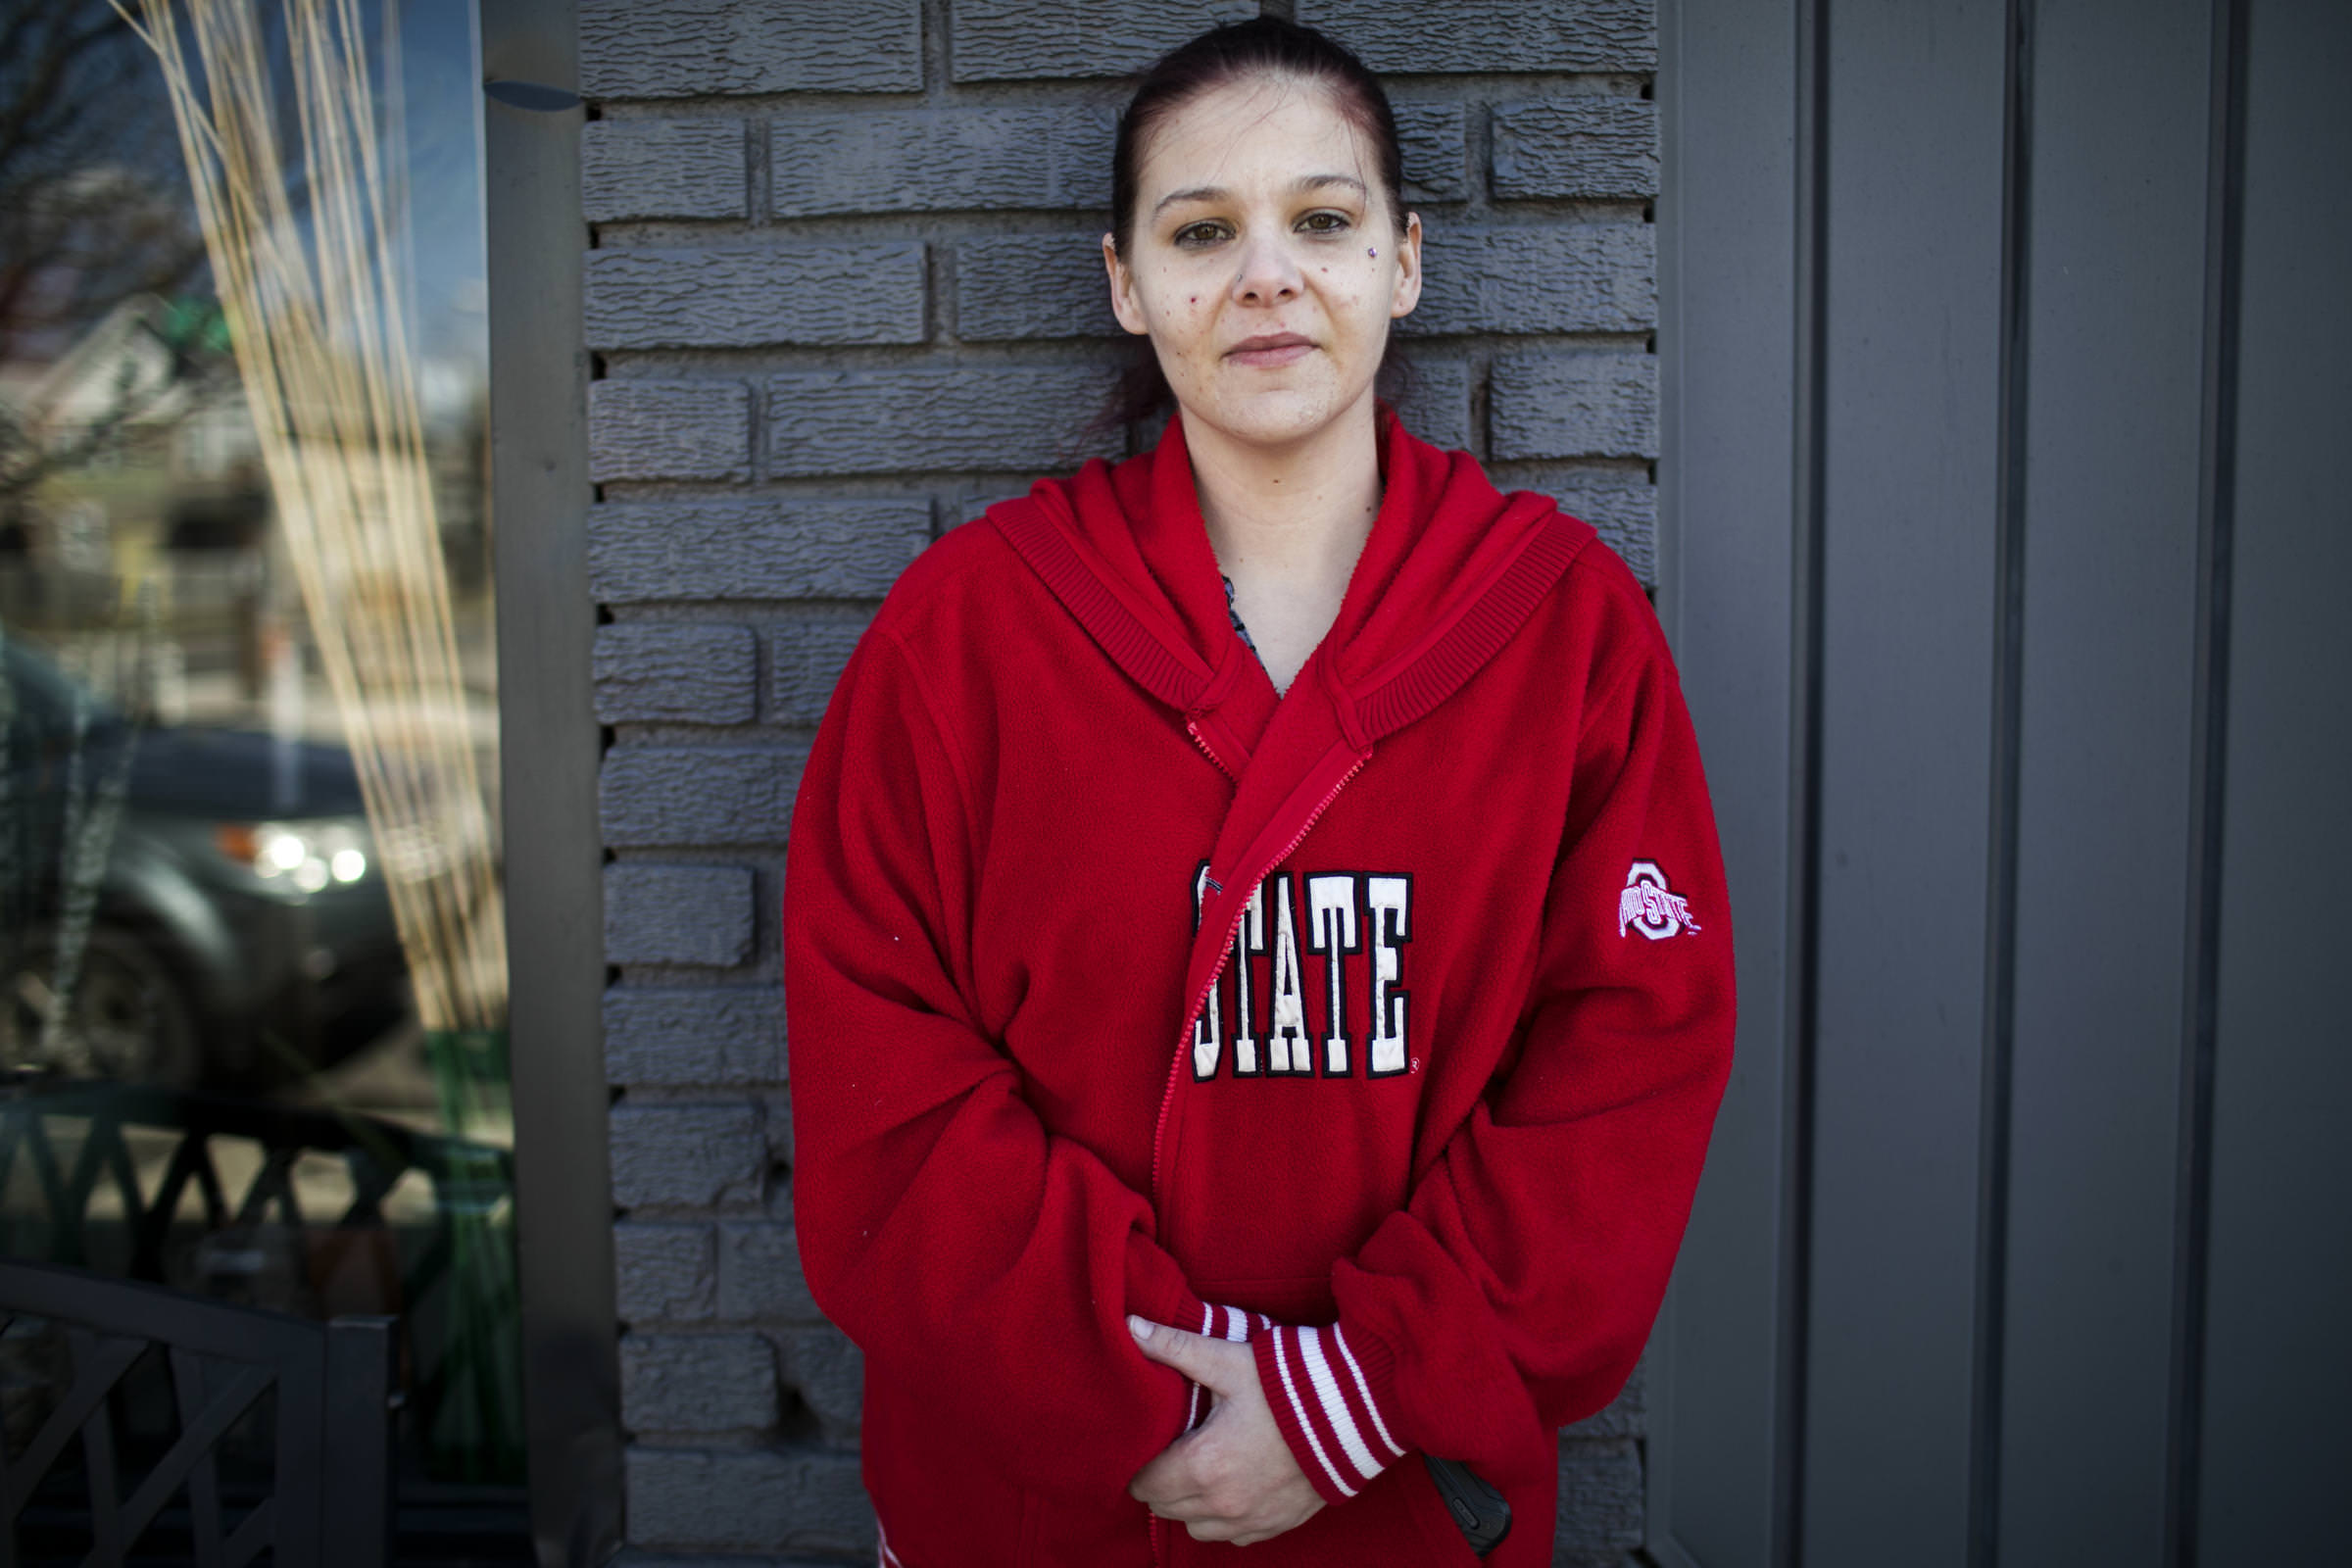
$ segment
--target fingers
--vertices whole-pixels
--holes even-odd
[[[1129,1494],[1162,1516],[1172,1517],[1171,1508],[1190,1507],[1202,1503],[1202,1484],[1193,1466],[1192,1434],[1178,1439],[1135,1474],[1127,1488]]]
[[[1205,1387],[1222,1394],[1231,1380],[1233,1355],[1219,1352],[1236,1352],[1245,1357],[1249,1354],[1240,1348],[1130,1314],[1127,1323],[1145,1356],[1176,1370]]]
[[[1269,1466],[1235,1453],[1236,1433],[1218,1422],[1234,1408],[1222,1402],[1206,1423],[1177,1439],[1135,1475],[1126,1490],[1154,1515],[1183,1525],[1192,1539],[1245,1545],[1284,1534],[1323,1506],[1322,1500],[1293,1464],[1287,1484],[1268,1489],[1265,1482]],[[1278,1433],[1270,1441],[1281,1444]]]

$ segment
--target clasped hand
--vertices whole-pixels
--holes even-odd
[[[1130,1315],[1129,1324],[1147,1357],[1173,1368],[1208,1390],[1214,1401],[1207,1417],[1143,1467],[1131,1481],[1127,1491],[1158,1516],[1183,1523],[1193,1539],[1248,1545],[1296,1528],[1324,1504],[1295,1460],[1260,1389],[1254,1355],[1247,1345],[1198,1335]]]

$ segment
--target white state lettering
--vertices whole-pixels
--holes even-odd
[[[1359,1054],[1366,1076],[1395,1076],[1419,1069],[1410,1052],[1410,990],[1403,984],[1402,948],[1413,936],[1411,874],[1278,871],[1253,886],[1238,912],[1224,914],[1234,930],[1227,961],[1191,1022],[1191,1058],[1196,1081],[1213,1080],[1225,1067],[1225,1046],[1232,1042],[1232,1076],[1351,1076]],[[1211,897],[1221,892],[1205,860],[1197,863],[1192,881],[1194,933],[1200,934]],[[1304,953],[1320,957],[1323,1016],[1319,1033],[1305,998],[1309,987]],[[1362,955],[1362,1013],[1349,1002],[1351,958]],[[1632,919],[1637,894],[1631,889],[1623,910]],[[1261,986],[1270,993],[1261,1013],[1257,996]],[[1233,1008],[1225,1010],[1229,983]]]
[[[1236,972],[1237,1003],[1234,1041],[1236,1076],[1259,1074],[1252,991],[1251,956],[1263,956],[1267,951],[1264,914],[1264,890],[1262,882],[1250,892],[1243,919],[1236,934],[1231,963]]]
[[[1303,998],[1303,967],[1299,950],[1290,874],[1277,872],[1271,879],[1275,885],[1275,927],[1267,1070],[1271,1074],[1312,1074],[1312,1064]]]
[[[1367,1074],[1377,1076],[1404,1072],[1409,997],[1399,988],[1401,957],[1397,945],[1411,939],[1410,877],[1391,875],[1368,875],[1365,880],[1365,899],[1371,958],[1369,984],[1371,1030],[1367,1054]]]
[[[1354,873],[1318,873],[1306,877],[1309,951],[1325,956],[1326,994],[1325,1073],[1329,1076],[1347,1076],[1350,1071],[1346,1016],[1343,956],[1361,951],[1355,901]]]

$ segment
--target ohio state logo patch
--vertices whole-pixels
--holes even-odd
[[[1620,897],[1618,921],[1621,938],[1632,931],[1651,940],[1661,940],[1685,931],[1698,933],[1700,926],[1690,914],[1687,899],[1673,892],[1664,871],[1653,861],[1640,858],[1632,862],[1626,886]]]

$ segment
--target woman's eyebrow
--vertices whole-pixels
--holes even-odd
[[[1154,217],[1169,206],[1187,202],[1212,202],[1229,199],[1232,193],[1224,187],[1195,186],[1171,192],[1156,203],[1152,211]],[[1304,191],[1338,185],[1351,187],[1359,196],[1369,194],[1364,182],[1350,175],[1334,172],[1301,175],[1294,182],[1293,189]]]
[[[1185,202],[1203,201],[1214,201],[1227,197],[1230,193],[1221,187],[1199,186],[1187,188],[1172,192],[1159,200],[1152,209],[1155,216],[1169,206]]]

